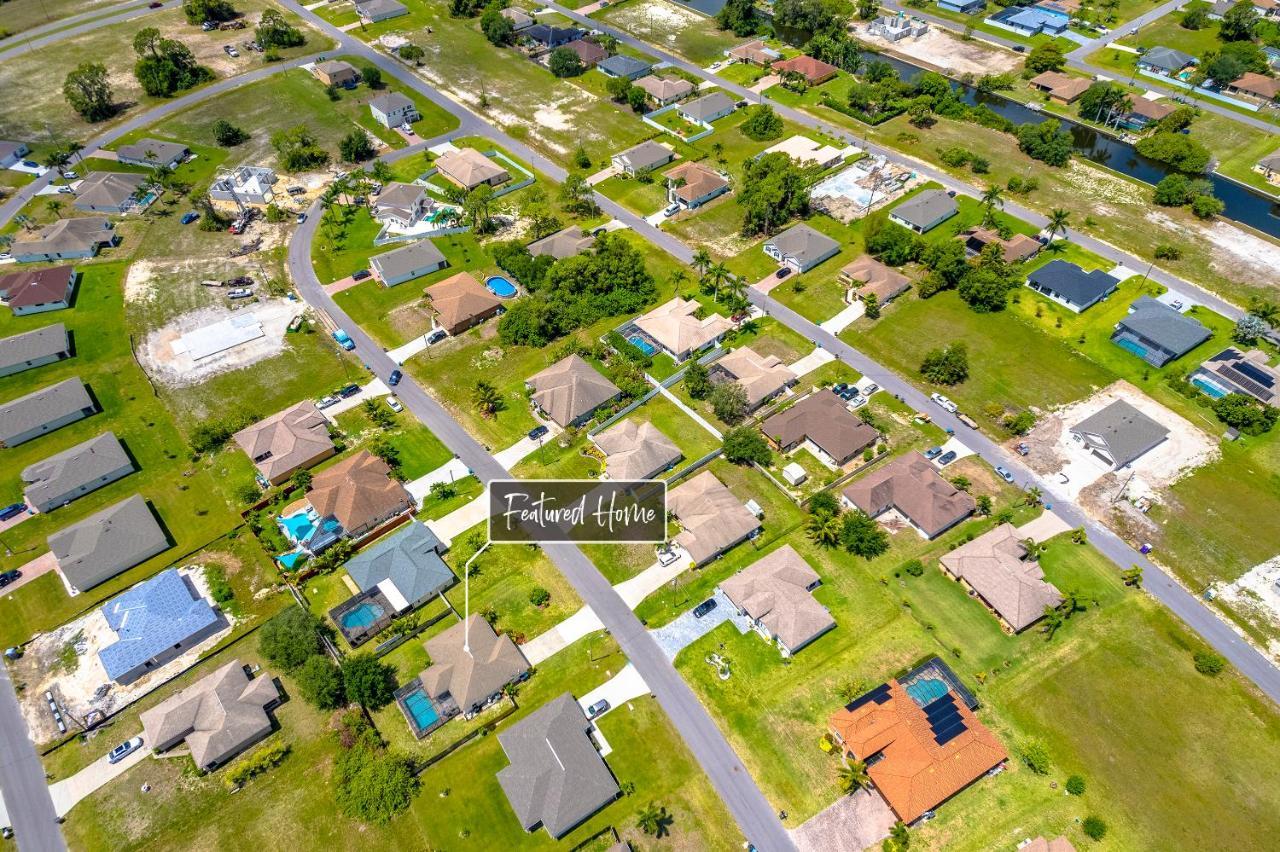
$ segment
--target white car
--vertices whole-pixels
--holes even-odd
[[[8,261],[13,259],[11,253],[5,252],[0,254],[0,261]]]
[[[858,394],[851,399],[849,404],[851,408],[857,408],[866,405],[868,401],[866,397],[860,394]]]
[[[945,396],[935,392],[931,394],[931,399],[937,404],[945,410],[953,414],[958,411],[958,407],[955,403]]]
[[[253,295],[252,289],[248,288],[237,288],[230,290],[227,294],[228,298],[233,300],[247,298]]]
[[[142,747],[143,743],[143,738],[139,736],[131,739],[113,749],[109,753],[108,758],[109,764],[115,764],[133,752]]]
[[[415,132],[410,124],[406,122],[407,123],[402,124],[399,129],[407,135],[414,136]]]
[[[388,407],[394,412],[399,413],[403,411],[403,406],[395,396],[388,396],[386,400]]]

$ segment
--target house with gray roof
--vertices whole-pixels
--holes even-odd
[[[1197,63],[1196,57],[1182,51],[1162,46],[1156,46],[1147,50],[1136,58],[1136,65],[1139,70],[1162,76],[1170,77],[1175,76],[1184,69]]]
[[[68,585],[77,592],[84,592],[153,557],[171,547],[169,539],[145,500],[139,495],[134,495],[48,537],[48,544]]]
[[[98,657],[111,680],[122,685],[130,684],[154,669],[162,667],[227,627],[228,623],[200,593],[192,581],[174,568],[169,568],[123,592],[100,609],[108,625],[118,638],[98,651]]]
[[[1280,405],[1280,369],[1269,364],[1270,357],[1266,352],[1256,349],[1246,352],[1230,347],[1203,362],[1188,378],[1191,383],[1214,398],[1220,398],[1231,393],[1239,393],[1253,398],[1266,405]]]
[[[635,146],[612,156],[611,160],[613,167],[625,174],[632,176],[653,170],[672,161],[675,155],[671,149],[653,140],[647,140]]]
[[[573,695],[567,692],[546,704],[499,735],[498,739],[511,764],[497,773],[497,780],[525,831],[534,831],[543,826],[552,838],[560,838],[620,795],[619,785],[590,737],[591,724]]]
[[[1031,273],[1027,279],[1027,286],[1079,314],[1105,298],[1118,288],[1119,280],[1100,270],[1085,271],[1080,267],[1062,259],[1055,259]]]
[[[537,410],[562,427],[567,428],[580,425],[590,418],[596,410],[621,396],[621,390],[579,355],[573,354],[530,377],[525,384],[532,390],[531,401]]]
[[[625,78],[633,81],[650,73],[652,66],[648,63],[633,57],[621,54],[616,54],[597,63],[596,68],[607,76]]]
[[[426,525],[415,521],[410,522],[353,557],[344,565],[348,574],[363,593],[379,589],[399,614],[415,608],[454,584],[456,578],[440,556],[447,548]]]
[[[447,260],[439,249],[428,239],[423,239],[405,246],[371,257],[370,265],[382,285],[388,287],[443,269],[447,264]]]
[[[957,214],[958,207],[953,197],[943,190],[930,188],[904,201],[891,210],[889,216],[890,220],[917,233],[923,234]]]
[[[14,447],[94,414],[98,407],[79,378],[71,378],[55,384],[45,387],[0,405],[0,447]]]
[[[111,221],[104,217],[82,217],[62,219],[38,230],[29,236],[25,235],[11,244],[10,251],[16,262],[42,262],[59,260],[84,259],[94,257],[100,248],[114,246],[116,238]]]
[[[264,673],[250,679],[245,666],[238,660],[233,660],[140,715],[145,741],[156,752],[163,752],[185,742],[197,767],[206,772],[224,764],[271,733],[273,725],[268,711],[280,702],[280,693],[272,677]]]
[[[571,226],[556,233],[532,242],[528,246],[529,253],[536,257],[546,255],[558,260],[574,256],[592,247],[595,241],[595,236],[585,232],[581,227]]]
[[[182,162],[190,153],[188,146],[178,143],[148,138],[142,138],[135,143],[122,145],[116,150],[116,159],[122,163],[156,168],[162,166],[173,168]]]
[[[1124,468],[1163,442],[1167,437],[1169,430],[1124,400],[1117,400],[1069,429],[1070,433],[1091,452],[1114,469]]]
[[[73,205],[76,209],[87,212],[122,214],[139,206],[143,193],[143,188],[147,181],[147,177],[141,174],[118,172],[91,172],[76,186],[76,197]]]
[[[0,378],[69,358],[71,354],[71,343],[64,324],[56,323],[23,333],[0,339]]]
[[[837,254],[841,245],[834,239],[825,235],[806,224],[800,223],[766,240],[763,246],[763,251],[781,264],[789,267],[798,272],[805,272]]]
[[[30,150],[27,144],[23,142],[6,140],[0,140],[0,168],[8,168],[18,163],[28,154]]]
[[[722,92],[717,91],[684,104],[677,108],[677,113],[686,120],[696,124],[708,124],[731,114],[736,108],[735,101]]]
[[[1111,337],[1112,342],[1136,355],[1153,366],[1161,367],[1185,354],[1211,337],[1213,333],[1197,320],[1154,298],[1142,296],[1130,306],[1128,315],[1119,320]]]
[[[113,433],[107,432],[29,466],[21,472],[26,502],[40,512],[48,512],[131,474],[136,470],[135,464]]]
[[[359,17],[366,23],[373,23],[408,14],[408,8],[397,0],[358,0],[355,5]]]
[[[385,127],[391,128],[418,121],[421,117],[414,102],[404,94],[397,92],[390,92],[379,95],[369,102],[369,107],[372,117]]]
[[[784,657],[789,657],[837,625],[827,608],[813,597],[812,591],[821,585],[821,576],[789,545],[784,545],[721,583],[720,588],[741,614],[749,618],[754,629],[768,641],[777,645]]]

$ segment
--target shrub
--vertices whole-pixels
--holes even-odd
[[[963,343],[955,343],[941,349],[934,349],[927,353],[921,364],[920,373],[932,383],[942,385],[954,385],[966,381],[968,374],[967,349]]]
[[[1213,652],[1201,650],[1195,653],[1193,658],[1196,670],[1202,674],[1211,676],[1215,676],[1221,672],[1225,666],[1226,662],[1221,656]]]
[[[903,564],[901,570],[910,576],[917,577],[921,576],[924,572],[924,564],[918,559],[913,559]]]
[[[1107,824],[1101,819],[1092,815],[1085,818],[1082,824],[1082,829],[1087,836],[1096,841],[1100,841],[1107,833]]]
[[[772,460],[771,451],[766,440],[758,430],[747,425],[728,430],[724,435],[723,446],[724,457],[729,461],[736,464],[752,462],[767,466]]]
[[[1028,740],[1021,745],[1019,756],[1023,763],[1035,774],[1044,775],[1048,773],[1052,765],[1048,752],[1043,743],[1038,740]]]
[[[225,571],[221,566],[213,565],[205,569],[205,578],[214,601],[220,604],[224,604],[234,599],[234,592],[227,579]]]
[[[347,816],[366,822],[383,825],[408,808],[420,785],[409,757],[388,752],[378,735],[358,713],[347,714],[338,735],[342,751],[335,760],[334,777],[338,807]]]
[[[1158,244],[1154,250],[1155,259],[1178,260],[1182,258],[1182,251],[1179,247],[1168,244]]]
[[[212,126],[212,132],[215,143],[222,147],[231,147],[241,144],[250,138],[248,133],[225,119],[218,119]]]
[[[1086,785],[1084,778],[1079,775],[1072,775],[1067,780],[1065,784],[1065,788],[1069,794],[1076,796],[1082,795],[1085,791]]]
[[[344,690],[348,699],[361,704],[371,711],[376,710],[391,702],[396,685],[396,670],[394,666],[382,662],[370,653],[350,655],[342,660],[341,669]]]
[[[540,586],[532,589],[529,594],[529,601],[534,606],[540,608],[546,605],[551,600],[551,593],[546,589]]]
[[[233,790],[241,786],[252,778],[280,764],[290,752],[290,745],[280,737],[259,748],[246,757],[237,761],[227,768],[224,778],[224,783],[228,790]]]
[[[306,701],[321,710],[331,710],[344,704],[345,693],[341,671],[326,655],[318,654],[308,659],[298,670],[295,676],[301,694]]]
[[[784,128],[782,119],[778,116],[771,106],[764,104],[760,104],[751,108],[750,113],[739,127],[740,131],[749,138],[755,141],[765,141],[779,138],[783,133]]]
[[[297,606],[293,606],[277,615],[263,625],[259,633],[259,649],[267,660],[288,672],[296,670],[314,655],[321,653],[322,647],[320,632],[321,623],[315,615]]]

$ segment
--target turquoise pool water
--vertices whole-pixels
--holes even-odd
[[[1116,341],[1120,347],[1129,351],[1141,358],[1145,359],[1147,355],[1147,349],[1136,342],[1125,339]]]
[[[652,356],[656,351],[656,347],[641,335],[633,335],[627,340],[647,356]]]
[[[287,536],[295,542],[305,541],[315,529],[315,525],[307,511],[301,511],[293,515],[280,517],[279,522],[284,529]]]
[[[924,707],[945,695],[949,691],[947,686],[943,681],[932,678],[920,677],[904,687],[910,696],[919,706]]]
[[[1228,394],[1226,391],[1197,377],[1191,379],[1192,384],[1214,399],[1220,399]]]
[[[384,610],[378,605],[367,601],[358,605],[341,616],[341,627],[351,630],[360,630],[370,626],[383,616]]]
[[[500,298],[509,298],[515,296],[518,292],[516,287],[507,278],[500,276],[494,276],[486,279],[485,286],[496,296]]]
[[[411,693],[403,698],[403,703],[419,730],[426,730],[439,721],[439,716],[431,700],[420,690]]]
[[[288,569],[294,568],[297,563],[303,558],[304,554],[297,551],[277,556],[277,561],[284,567]]]

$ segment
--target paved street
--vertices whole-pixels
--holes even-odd
[[[117,11],[112,15],[113,7],[99,7],[77,15],[56,20],[44,25],[24,31],[4,42],[6,46],[0,53],[0,61],[15,57],[66,39],[107,26],[132,20],[152,13],[181,7],[183,0],[166,0],[162,7],[153,9],[146,0],[137,0],[135,2],[114,7]]]
[[[23,852],[59,852],[66,848],[56,821],[56,814],[46,781],[45,771],[36,753],[18,704],[17,697],[6,666],[0,664],[0,786],[19,848]]]

